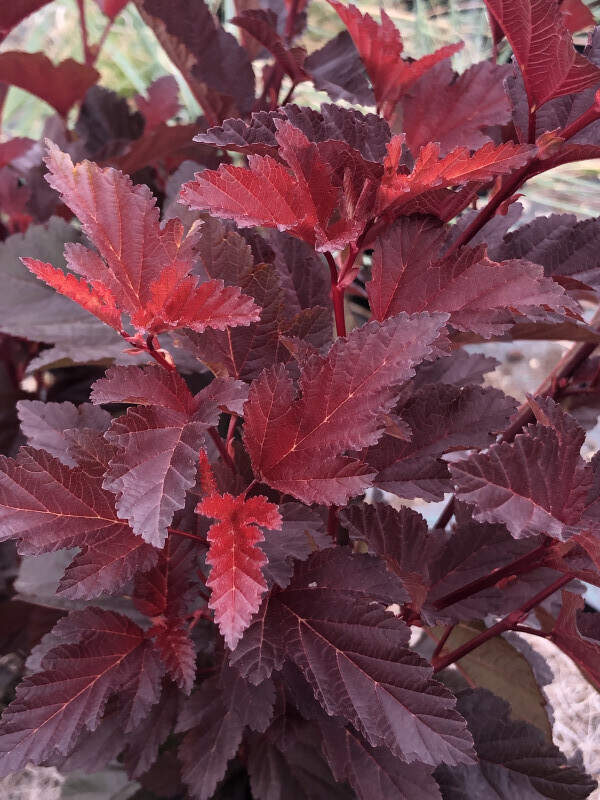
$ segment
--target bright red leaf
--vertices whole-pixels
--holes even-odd
[[[262,496],[253,497],[212,494],[198,504],[196,512],[218,521],[210,527],[207,536],[210,546],[206,561],[212,567],[206,585],[212,589],[209,607],[215,611],[215,620],[230,649],[234,650],[243,633],[260,605],[260,600],[267,587],[262,571],[266,558],[258,544],[265,539],[259,526],[274,530],[281,530],[282,520],[277,507]]]
[[[385,117],[390,117],[396,104],[402,95],[425,73],[439,62],[450,57],[464,46],[462,42],[441,48],[434,53],[417,60],[402,59],[403,45],[400,33],[384,9],[380,10],[381,24],[376,23],[368,14],[363,14],[353,5],[346,6],[334,0],[328,0],[335,9],[350,33],[371,80],[378,108]]]
[[[489,12],[510,43],[516,59],[522,72],[531,111],[551,99],[583,90],[600,82],[600,69],[576,51],[564,15],[560,13],[557,0],[534,0],[524,3],[513,0],[485,0]]]

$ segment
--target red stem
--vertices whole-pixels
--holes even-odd
[[[231,414],[226,439],[226,447],[227,451],[232,459],[234,455],[233,448],[233,442],[235,430],[238,418],[237,414]]]
[[[445,630],[443,634],[437,644],[432,655],[432,659],[435,659],[440,653],[443,649],[450,635],[456,626],[457,623],[452,623],[447,625]]]
[[[177,529],[178,528],[168,527],[169,534],[170,533],[177,535],[194,540],[199,544],[208,550],[209,543],[204,539],[194,534]]]
[[[514,630],[520,633],[524,633],[538,636],[544,638],[548,639],[550,635],[541,630],[539,630],[529,626],[519,624],[515,626]]]
[[[78,9],[83,50],[85,65],[93,65],[93,59],[89,45],[86,17],[85,8],[85,0],[77,0]]]
[[[236,471],[236,467],[231,457],[223,440],[215,427],[210,427],[208,430],[210,436],[217,447],[222,458],[234,474]]]
[[[536,113],[534,109],[529,109],[528,118],[528,142],[531,144],[535,144],[536,122]]]
[[[337,336],[342,337],[346,336],[345,314],[344,303],[344,287],[339,284],[339,278],[338,269],[332,254],[329,252],[325,252],[325,256],[330,270],[331,286],[332,299],[333,305]]]
[[[433,659],[432,663],[435,672],[439,672],[462,658],[487,641],[509,630],[514,630],[528,614],[531,610],[572,580],[572,576],[568,575],[560,578],[538,593],[518,609],[512,612],[493,626],[442,658]]]
[[[445,595],[437,600],[433,606],[438,610],[442,610],[495,584],[503,578],[524,573],[532,570],[541,564],[550,542],[548,541],[526,554],[506,565],[495,569],[490,573],[463,586],[456,590]]]
[[[97,43],[92,50],[94,50],[92,59],[91,64],[95,65],[99,57],[101,51],[105,43],[114,22],[114,18],[109,18],[105,26]]]

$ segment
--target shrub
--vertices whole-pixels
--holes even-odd
[[[600,460],[582,458],[583,427],[598,406],[600,315],[584,317],[600,290],[600,222],[563,215],[537,218],[509,232],[520,216],[519,192],[530,178],[564,163],[600,156],[600,32],[593,32],[585,53],[576,52],[570,33],[594,21],[578,2],[487,0],[495,50],[511,48],[515,63],[501,66],[493,56],[457,76],[449,63],[460,42],[417,60],[404,57],[401,36],[384,10],[378,23],[355,8],[329,0],[347,28],[310,56],[298,43],[306,21],[306,3],[295,0],[279,10],[247,8],[232,20],[240,38],[225,30],[201,0],[136,0],[137,9],[185,80],[204,113],[194,124],[179,123],[177,82],[165,75],[132,104],[96,83],[99,46],[90,43],[82,15],[85,61],[53,64],[42,53],[0,53],[0,80],[38,95],[57,112],[46,124],[46,144],[16,137],[0,144],[2,395],[0,530],[4,567],[2,652],[32,652],[0,725],[1,775],[35,764],[94,771],[117,759],[153,796],[386,799],[585,798],[596,784],[553,745],[538,661],[525,636],[546,638],[570,656],[592,685],[600,684],[600,627],[597,614],[584,609],[581,580],[600,586]],[[573,347],[524,405],[483,383],[495,360],[461,345],[520,338],[573,340]],[[407,500],[452,498],[432,530],[418,512],[373,489]],[[317,110],[292,103],[297,85],[309,80],[334,101]],[[44,1],[3,4],[0,26],[5,33]],[[12,541],[29,569],[20,598],[11,600],[17,562]],[[108,27],[126,3],[102,2]]]

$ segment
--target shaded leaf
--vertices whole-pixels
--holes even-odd
[[[458,700],[458,708],[466,718],[473,735],[479,761],[476,765],[461,765],[451,770],[446,767],[439,767],[435,773],[445,800],[462,800],[466,797],[476,797],[482,800],[510,800],[517,797],[529,800],[548,798],[555,800],[568,800],[588,797],[595,787],[595,782],[576,767],[568,765],[566,759],[554,745],[547,742],[539,731],[527,723],[509,720],[509,705],[486,690],[479,689],[462,693]]]
[[[310,75],[316,89],[326,92],[333,101],[342,100],[363,105],[375,105],[374,96],[367,79],[366,71],[356,48],[348,31],[342,31],[322,47],[312,52],[305,61],[304,66],[306,70]]]
[[[4,713],[0,727],[0,773],[5,775],[23,768],[30,760],[40,764],[56,751],[65,755],[72,751],[82,733],[97,726],[108,698],[118,692],[122,698],[121,723],[127,731],[136,726],[159,698],[162,669],[149,647],[142,630],[127,618],[112,612],[90,608],[73,614],[59,622],[62,643],[47,653],[42,660],[42,671],[27,678],[20,684],[15,699]]]

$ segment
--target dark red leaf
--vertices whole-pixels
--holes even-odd
[[[264,46],[273,56],[280,67],[291,79],[294,85],[308,78],[302,66],[306,55],[305,49],[297,47],[288,48],[277,31],[277,16],[271,10],[255,9],[245,10],[239,15],[231,19],[232,23],[243,29]]]
[[[28,16],[49,3],[52,0],[15,0],[9,4],[4,4],[0,12],[0,33],[6,35],[11,29],[17,25]]]
[[[471,330],[486,338],[506,331],[515,314],[535,318],[541,307],[577,316],[578,306],[559,285],[544,276],[543,269],[529,261],[513,260],[496,263],[488,259],[482,246],[461,251],[446,257],[439,254],[445,231],[432,218],[402,217],[377,240],[373,256],[372,280],[366,285],[374,318],[381,321],[400,312],[436,311],[449,313],[452,326],[460,330]]]
[[[354,789],[359,800],[413,800],[417,797],[421,800],[442,800],[439,788],[432,775],[432,768],[419,764],[406,764],[399,758],[392,755],[386,748],[372,747],[350,726],[344,726],[329,719],[324,719],[319,722],[323,735],[323,749],[334,775],[338,781],[346,780]]]
[[[453,463],[450,468],[457,488],[457,496],[463,501],[475,504],[475,518],[481,521],[504,523],[515,538],[543,533],[559,539],[566,539],[573,534],[585,508],[587,495],[592,483],[592,473],[579,454],[586,433],[550,399],[538,399],[531,405],[539,423],[516,437],[513,444],[503,443],[494,445],[485,453],[475,454],[464,460]]]
[[[254,76],[248,55],[232,34],[225,31],[216,20],[203,0],[136,0],[135,4],[147,25],[151,27],[169,57],[181,72],[195,97],[213,124],[235,113],[249,111],[254,100]]]
[[[0,80],[20,88],[37,96],[54,107],[59,114],[65,116],[73,105],[84,97],[85,93],[100,77],[98,72],[91,66],[81,64],[69,58],[55,66],[43,52],[31,53],[19,51],[6,51],[0,54]]]
[[[458,708],[466,718],[474,738],[479,762],[474,765],[462,765],[451,770],[446,767],[437,768],[435,775],[447,800],[462,800],[467,797],[489,799],[500,797],[517,797],[529,800],[544,798],[555,800],[584,800],[597,784],[576,766],[570,766],[561,752],[533,725],[510,718],[510,705],[486,690],[478,689],[462,693],[458,700]]]
[[[472,762],[471,740],[463,720],[454,709],[454,698],[443,686],[432,679],[429,665],[408,648],[409,630],[401,621],[379,606],[349,600],[342,591],[296,584],[295,580],[276,600],[279,617],[277,626],[284,641],[286,654],[296,662],[315,692],[317,698],[328,713],[344,717],[363,734],[372,746],[385,746],[402,759],[432,764],[446,763],[455,764]]]
[[[65,434],[70,429],[90,429],[94,431],[103,432],[108,428],[111,418],[107,412],[88,403],[77,406],[69,402],[55,403],[49,402],[45,403],[35,400],[21,400],[17,405],[22,431],[31,446],[37,449],[44,450],[59,459],[67,466],[73,466],[77,463],[69,451],[71,442]]]
[[[375,105],[374,95],[369,85],[364,65],[348,31],[342,31],[318,50],[313,51],[304,62],[304,67],[311,77],[316,89],[326,92],[333,101],[344,100],[349,102],[368,106]]]
[[[244,441],[256,474],[275,489],[291,494],[306,503],[314,502],[342,504],[368,486],[373,473],[362,461],[343,455],[350,450],[357,450],[377,442],[382,434],[385,416],[394,404],[396,391],[392,388],[413,375],[413,365],[427,357],[445,321],[445,315],[399,316],[382,324],[371,323],[353,331],[347,339],[338,339],[326,357],[312,356],[303,370],[299,384],[302,394],[298,397],[293,382],[283,367],[277,367],[263,373],[252,385],[245,409]]]
[[[179,750],[179,754],[183,767],[183,779],[195,796],[203,800],[209,800],[226,770],[228,761],[236,754],[246,725],[262,730],[268,726],[273,707],[274,693],[272,683],[266,682],[257,688],[248,686],[232,669],[224,671],[223,678],[219,677],[206,681],[187,703],[180,717],[177,728],[179,732],[188,731]]]
[[[538,217],[531,222],[506,235],[503,241],[492,252],[492,257],[498,260],[517,258],[540,264],[544,267],[545,274],[568,288],[581,288],[581,284],[600,290],[600,272],[597,261],[598,244],[600,240],[600,225],[597,219],[579,220],[572,214],[554,214],[547,217]]]
[[[520,4],[512,0],[485,0],[489,12],[508,39],[524,78],[530,109],[535,109],[553,98],[582,90],[600,82],[600,70],[575,50],[569,30],[555,0],[534,0],[530,3]]]
[[[79,736],[97,726],[109,696],[119,693],[122,699],[120,718],[125,730],[132,730],[159,699],[162,668],[154,655],[141,629],[127,618],[112,612],[91,608],[72,614],[58,623],[61,643],[42,658],[42,671],[25,679],[20,685],[15,699],[4,713],[0,727],[0,774],[5,775],[23,768],[30,760],[40,764],[56,751],[66,756],[76,746]]]
[[[397,117],[401,118],[407,144],[412,153],[418,153],[420,148],[432,141],[440,143],[440,154],[444,156],[456,147],[462,146],[475,150],[491,140],[487,132],[488,126],[504,124],[510,120],[510,107],[503,85],[503,80],[510,72],[510,67],[502,66],[486,61],[475,64],[459,75],[453,72],[449,61],[443,61],[427,72],[401,100],[396,112]]]
[[[441,500],[445,491],[450,491],[450,474],[445,461],[441,460],[442,455],[451,451],[483,448],[495,441],[495,434],[504,429],[516,408],[516,402],[492,387],[469,386],[462,388],[439,384],[424,387],[415,393],[399,411],[401,418],[412,433],[408,442],[389,434],[384,435],[378,444],[361,453],[361,457],[377,472],[374,484],[405,498],[420,497],[430,500]]]
[[[162,548],[175,511],[184,506],[186,493],[195,483],[198,452],[203,447],[206,430],[217,424],[222,406],[241,410],[241,404],[246,395],[246,386],[225,378],[214,382],[195,396],[191,394],[184,381],[177,373],[154,366],[144,370],[134,367],[114,367],[108,370],[106,377],[96,382],[91,397],[94,403],[126,402],[138,404],[139,408],[130,408],[126,414],[115,419],[106,435],[109,442],[118,448],[111,460],[103,485],[117,494],[116,507],[121,518],[128,519],[134,531],[151,544]]]
[[[582,612],[584,602],[582,598],[570,592],[562,591],[562,607],[558,618],[550,634],[551,640],[572,659],[596,688],[600,688],[600,636],[596,626],[585,625],[588,620]],[[583,617],[583,623],[580,628],[580,621]]]

